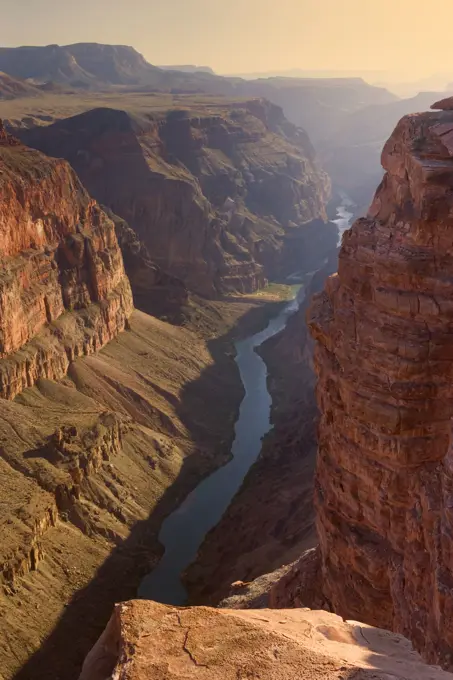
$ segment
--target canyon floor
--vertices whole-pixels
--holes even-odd
[[[66,378],[57,383],[43,379],[11,402],[1,402],[0,426],[2,485],[0,504],[2,525],[1,562],[17,573],[12,585],[5,572],[0,596],[0,666],[2,679],[75,679],[87,652],[105,626],[115,602],[134,597],[141,577],[150,570],[161,554],[156,537],[162,520],[203,477],[228,459],[242,390],[234,359],[232,339],[257,332],[280,307],[283,290],[277,287],[257,294],[215,302],[191,302],[186,311],[186,327],[175,327],[137,311],[131,316],[130,327],[97,354],[74,361]],[[102,453],[81,482],[77,505],[68,502],[68,513],[55,510],[58,490],[64,488],[65,478],[56,458],[62,454],[80,459],[87,448]],[[66,447],[52,445],[57,434]]]

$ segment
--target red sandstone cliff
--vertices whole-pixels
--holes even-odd
[[[33,385],[38,378],[59,378],[64,375],[72,358],[98,350],[125,327],[127,318],[132,310],[132,299],[113,223],[88,195],[66,161],[50,159],[38,152],[27,148],[8,135],[0,126],[0,249],[1,255],[0,302],[0,397],[11,399],[25,388]]]
[[[324,593],[337,613],[406,634],[428,660],[453,668],[453,543],[452,393],[453,357],[452,326],[453,222],[453,112],[417,114],[403,118],[385,146],[382,160],[386,173],[366,218],[359,219],[343,239],[338,274],[328,280],[324,292],[315,297],[308,322],[316,342],[315,358],[318,381],[317,393],[321,415],[316,483],[317,524],[321,548]]]
[[[262,286],[266,278],[292,273],[316,259],[323,259],[327,249],[335,247],[335,231],[323,223],[329,181],[316,164],[312,147],[305,133],[288,122],[279,108],[263,100],[196,106],[192,101],[190,110],[153,111],[146,114],[106,109],[96,109],[45,127],[19,131],[26,143],[52,155],[67,158],[94,197],[128,222],[148,248],[152,258],[162,269],[179,278],[192,290],[210,296],[230,291],[251,292]]]

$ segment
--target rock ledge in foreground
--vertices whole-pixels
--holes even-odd
[[[232,680],[251,678],[287,680],[293,679],[322,680],[382,680],[410,678],[414,680],[448,680],[450,674],[425,664],[404,637],[354,622],[344,622],[340,617],[326,612],[303,609],[283,610],[219,610],[202,607],[177,609],[148,601],[133,601],[117,606],[108,626],[86,660],[79,680],[104,680],[108,677],[141,680],[152,678],[201,678]]]

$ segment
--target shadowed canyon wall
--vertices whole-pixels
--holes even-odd
[[[316,342],[315,361],[318,378],[317,395],[321,414],[315,494],[325,596],[339,615],[405,633],[428,660],[452,668],[453,638],[453,560],[452,556],[453,516],[452,420],[453,412],[453,316],[452,293],[453,251],[453,111],[411,115],[402,119],[384,148],[382,160],[386,173],[365,219],[359,219],[343,238],[338,274],[329,279],[323,292],[315,297],[308,321]]]
[[[211,297],[228,292],[252,292],[263,286],[266,279],[288,275],[306,266],[313,258],[323,260],[326,241],[335,242],[335,230],[324,223],[329,187],[327,176],[317,167],[312,146],[305,132],[288,122],[279,108],[263,100],[191,107],[193,108],[140,114],[112,109],[97,109],[48,126],[18,131],[27,144],[55,156],[62,156],[68,159],[84,184],[96,199],[128,222],[148,248],[154,262],[165,271],[182,280],[191,290]]]

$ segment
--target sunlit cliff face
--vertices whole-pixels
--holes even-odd
[[[316,344],[315,363],[318,376],[317,396],[321,413],[316,486],[317,523],[323,561],[324,592],[337,614],[406,634],[429,661],[452,667],[453,641],[451,614],[453,606],[451,537],[453,530],[452,502],[453,490],[451,443],[453,360],[451,339],[453,250],[453,202],[452,198],[453,110],[436,113],[417,114],[403,118],[383,150],[383,163],[386,173],[366,218],[360,219],[343,238],[338,274],[328,280],[324,292],[314,299],[309,322]]]

